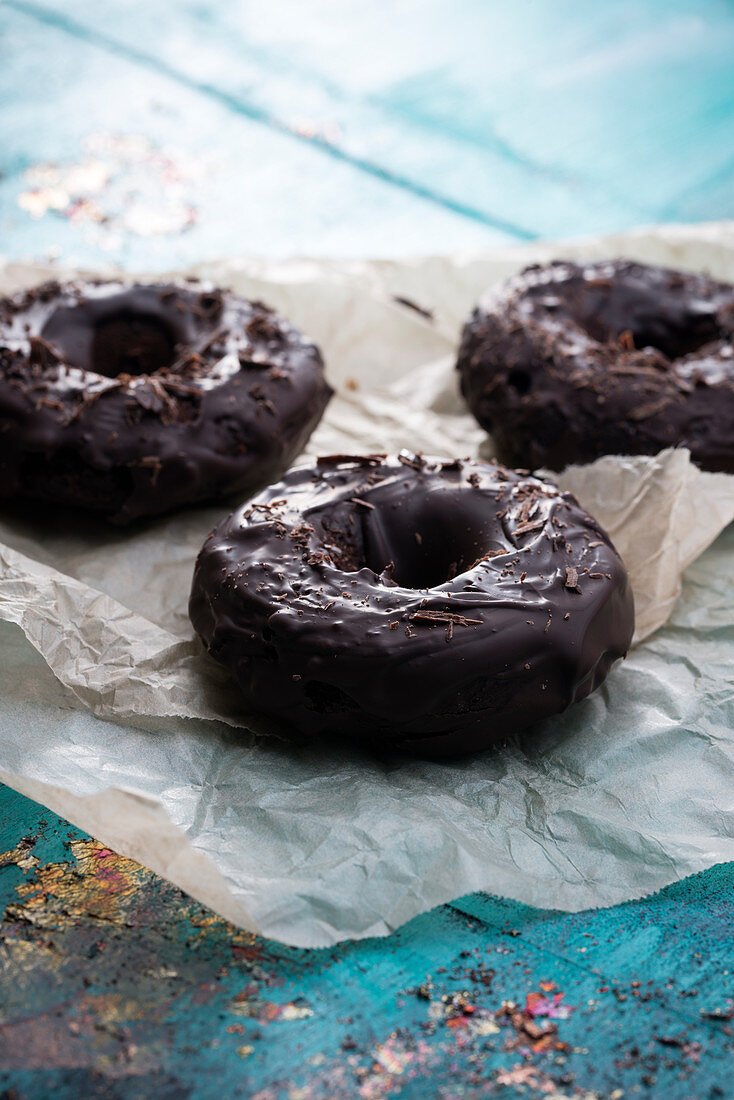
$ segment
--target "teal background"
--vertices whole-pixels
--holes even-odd
[[[0,7],[0,231],[5,256],[154,270],[227,254],[393,255],[474,249],[542,237],[611,232],[643,223],[734,217],[734,8],[728,2],[455,2],[175,3],[171,0],[45,3],[6,0]],[[304,953],[240,933],[149,872],[109,852],[36,805],[2,787],[0,799],[0,1097],[255,1097],[259,1100],[501,1095],[726,1097],[733,1042],[732,865],[718,867],[641,901],[598,912],[563,916],[476,894],[418,918],[390,938]],[[541,992],[573,1010],[555,1019],[523,1011],[528,994]]]

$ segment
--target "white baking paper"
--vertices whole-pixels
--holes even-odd
[[[275,938],[306,947],[388,932],[412,915],[479,888],[543,906],[577,910],[639,896],[693,871],[734,857],[734,716],[729,683],[734,644],[733,533],[727,532],[700,557],[734,516],[734,477],[700,473],[681,449],[650,458],[608,458],[566,471],[557,479],[604,523],[628,565],[635,593],[639,645],[593,697],[493,752],[452,764],[384,761],[316,745],[302,750],[256,737],[257,716],[247,716],[226,676],[201,650],[187,621],[186,606],[194,555],[226,505],[179,514],[132,532],[114,531],[93,520],[39,522],[32,509],[5,509],[0,529],[0,776],[117,849],[145,863],[234,921]],[[485,287],[536,258],[624,255],[703,270],[734,281],[734,229],[730,226],[663,229],[600,241],[499,250],[491,255],[396,262],[232,261],[203,265],[193,272],[274,303],[320,342],[338,393],[308,449],[313,453],[409,448],[439,455],[474,455],[492,448],[459,399],[451,363],[461,322]],[[46,278],[50,269],[9,263],[0,273],[0,290]],[[410,299],[430,317],[395,299]]]

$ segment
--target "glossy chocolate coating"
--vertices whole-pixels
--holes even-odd
[[[236,492],[246,494],[279,476],[305,444],[331,396],[318,349],[268,308],[200,283],[154,285],[110,283],[48,284],[0,302],[0,497],[21,497],[90,509],[119,524]]]
[[[568,464],[589,462],[605,454],[654,454],[667,447],[684,445],[701,468],[734,473],[734,288],[706,277],[624,261],[579,265],[562,262],[530,268],[482,300],[464,329],[458,360],[462,392],[479,423],[491,433],[501,459],[513,465],[562,469]]]
[[[604,680],[613,662],[625,655],[633,632],[633,605],[624,565],[603,531],[572,496],[543,481],[492,464],[430,461],[403,452],[398,458],[333,456],[293,470],[229,517],[210,534],[197,560],[190,604],[191,621],[212,655],[232,671],[251,710],[267,715],[279,730],[294,736],[326,733],[379,748],[422,755],[454,755],[482,749],[586,696]]]

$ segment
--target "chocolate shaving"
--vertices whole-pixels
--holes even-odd
[[[429,320],[433,322],[434,316],[433,311],[420,306],[411,300],[409,298],[397,295],[393,295],[393,300],[395,303],[410,309]]]
[[[224,303],[224,298],[222,292],[217,288],[200,292],[198,299],[198,311],[204,319],[214,320],[223,313]]]
[[[263,408],[272,415],[276,415],[276,408],[267,396],[265,391],[261,383],[254,383],[249,390],[249,394],[259,407]]]
[[[282,339],[280,331],[278,327],[265,312],[256,313],[245,326],[245,331],[248,337],[254,340],[269,341],[277,341]]]
[[[317,467],[326,467],[346,465],[365,467],[372,467],[381,465],[386,456],[384,453],[376,454],[360,455],[338,454],[323,456],[319,456],[316,461]]]
[[[154,487],[156,485],[162,468],[162,464],[158,456],[152,455],[141,458],[140,462],[140,466],[151,470],[151,483]]]
[[[29,340],[30,349],[29,360],[30,364],[40,366],[44,371],[54,366],[58,365],[61,361],[53,346],[39,336],[31,336]]]
[[[176,407],[176,403],[167,391],[161,380],[154,376],[147,376],[128,391],[140,407],[159,416],[163,423],[169,423],[173,420]]]
[[[178,374],[185,370],[193,361],[200,360],[204,357],[205,353],[218,343],[222,342],[229,333],[228,329],[222,328],[207,336],[203,342],[195,347],[190,347],[167,368],[167,374],[172,375]]]
[[[401,450],[397,456],[400,463],[416,470],[421,470],[425,464],[424,460],[421,455],[413,454],[406,450]]]
[[[630,411],[628,415],[631,420],[637,421],[650,418],[660,412],[670,404],[672,399],[671,396],[665,395],[657,400],[641,405]]]
[[[545,527],[546,521],[543,517],[539,519],[523,523],[516,527],[514,531],[515,536],[533,531],[539,530]]]
[[[44,407],[55,409],[64,412],[65,410],[65,406],[61,401],[46,397],[44,397],[37,403],[37,408]]]
[[[409,617],[412,620],[441,623],[452,623],[456,625],[466,626],[473,625],[482,625],[482,619],[471,619],[457,613],[441,611],[425,610],[420,610],[412,613]]]

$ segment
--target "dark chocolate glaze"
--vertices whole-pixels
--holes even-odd
[[[48,284],[0,302],[0,498],[17,496],[90,509],[119,524],[232,493],[248,493],[278,477],[302,448],[320,418],[332,392],[325,380],[319,349],[268,308],[200,283],[154,285],[109,283]]]
[[[269,717],[276,728],[293,737],[325,733],[378,748],[429,756],[454,755],[482,749],[590,694],[629,647],[633,629],[633,603],[624,565],[603,531],[569,494],[548,483],[493,464],[429,461],[403,451],[397,458],[332,456],[293,470],[229,517],[211,533],[197,559],[190,604],[190,619],[212,655],[231,670],[251,709]]]
[[[571,463],[586,463],[606,454],[653,454],[671,446],[686,445],[699,467],[734,473],[734,288],[703,276],[623,261],[579,265],[563,262],[528,269],[483,300],[465,326],[458,359],[462,391],[475,417],[492,435],[500,459],[514,465],[560,469]]]

